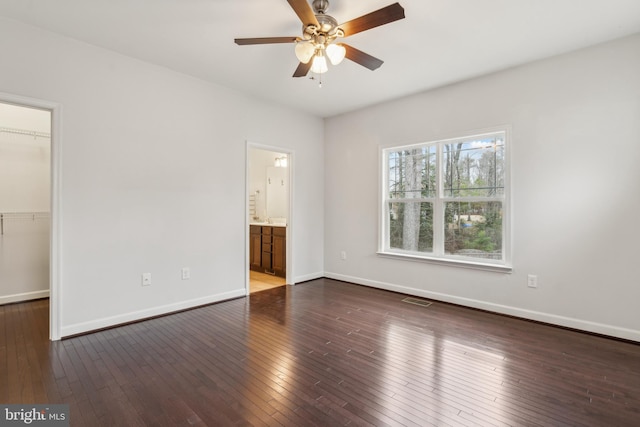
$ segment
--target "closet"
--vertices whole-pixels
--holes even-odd
[[[50,197],[51,111],[29,108],[0,102],[0,304],[49,297],[50,231]]]

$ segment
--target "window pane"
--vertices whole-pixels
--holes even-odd
[[[426,146],[407,150],[402,150],[388,153],[388,189],[390,198],[410,198],[431,197],[435,197],[435,187],[436,171],[435,167],[436,155],[436,146]]]
[[[433,204],[426,202],[391,202],[389,205],[389,247],[395,249],[399,249],[416,252],[433,252]]]
[[[482,137],[477,137],[458,141],[454,143],[443,145],[443,184],[445,197],[483,197],[502,196],[504,192],[504,176],[505,172],[504,163],[504,134],[499,134]]]
[[[476,258],[502,260],[502,217],[503,211],[501,202],[450,202],[445,204],[445,253]]]

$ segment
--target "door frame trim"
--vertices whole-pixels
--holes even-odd
[[[55,341],[61,339],[60,331],[61,327],[60,316],[62,311],[61,264],[62,225],[61,210],[61,171],[62,137],[62,105],[55,102],[12,94],[0,92],[0,102],[25,107],[51,111],[51,134],[50,147],[51,151],[50,164],[50,252],[49,257],[50,265],[49,296],[50,300],[49,309],[49,339]]]
[[[250,228],[249,209],[249,154],[251,149],[256,149],[266,151],[271,151],[286,154],[288,163],[289,194],[288,195],[288,214],[286,232],[286,278],[285,280],[287,285],[294,285],[293,250],[293,231],[294,217],[293,213],[294,199],[294,180],[295,154],[294,150],[280,146],[275,146],[252,142],[247,139],[245,154],[245,229],[244,233],[245,249],[245,287],[247,297],[250,293],[250,277],[249,273],[250,267],[250,237],[249,232]]]

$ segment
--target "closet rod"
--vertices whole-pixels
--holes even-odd
[[[0,132],[16,134],[32,136],[35,138],[38,137],[46,138],[50,138],[51,137],[50,133],[21,129],[2,127],[0,127]]]
[[[33,221],[43,219],[49,219],[50,212],[43,212],[0,212],[0,235],[4,235],[4,222],[12,220],[23,220],[25,219]]]

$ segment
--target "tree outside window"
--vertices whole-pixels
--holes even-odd
[[[469,259],[481,262],[506,264],[505,248],[506,176],[506,131],[402,147],[384,149],[383,192],[384,206],[382,252],[405,254],[429,258]]]

